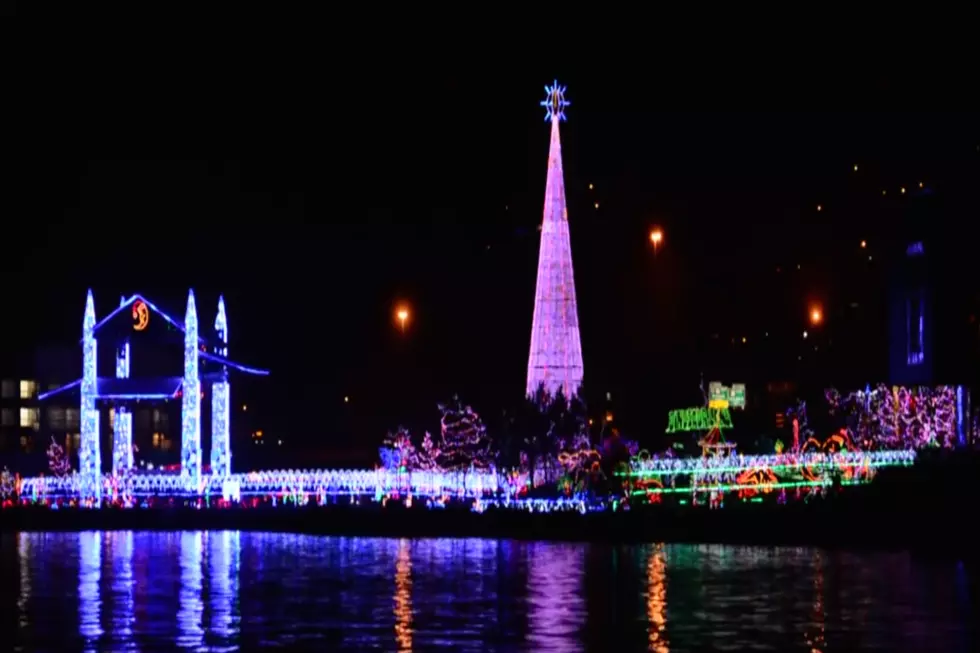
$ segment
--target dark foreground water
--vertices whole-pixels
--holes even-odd
[[[221,532],[150,533],[4,534],[0,615],[4,650],[163,650],[182,648],[219,651],[271,646],[314,651],[412,650],[533,651],[775,651],[977,651],[973,619],[977,612],[965,569],[959,563],[922,561],[905,554],[854,554],[806,549],[773,549],[694,545],[620,547],[476,540],[396,540]]]

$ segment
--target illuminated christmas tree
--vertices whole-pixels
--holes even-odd
[[[440,467],[447,471],[461,471],[473,468],[488,468],[492,460],[491,443],[482,420],[469,406],[464,406],[455,395],[450,403],[438,405],[441,413],[441,444],[437,461]]]
[[[534,307],[526,390],[528,396],[534,395],[542,385],[549,395],[554,396],[560,389],[566,398],[574,396],[582,385],[583,365],[569,229],[564,187],[559,122],[565,119],[564,108],[570,104],[564,95],[566,89],[555,82],[553,86],[545,86],[547,97],[541,104],[546,108],[546,119],[551,121],[551,134]]]
[[[49,468],[52,474],[59,478],[63,478],[71,473],[71,469],[70,462],[62,446],[57,443],[52,436],[51,443],[47,450],[47,455]]]
[[[5,466],[0,474],[0,498],[5,499],[13,496],[16,488],[15,477],[6,466]]]
[[[439,468],[437,461],[441,454],[440,450],[435,444],[430,433],[426,430],[421,447],[414,451],[414,460],[412,469],[423,471],[437,471]]]
[[[389,432],[379,452],[384,469],[394,470],[405,469],[411,472],[415,459],[415,448],[412,443],[409,431],[404,426],[399,426],[395,433]]]

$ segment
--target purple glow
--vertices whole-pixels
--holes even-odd
[[[560,114],[551,113],[551,136],[534,309],[526,392],[532,396],[542,383],[551,396],[560,388],[567,399],[579,391],[583,378],[583,366],[567,211],[565,197],[559,129]]]

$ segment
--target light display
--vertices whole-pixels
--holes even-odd
[[[211,433],[211,473],[216,476],[225,477],[231,473],[230,412],[230,385],[227,374],[227,366],[222,366],[222,380],[214,382],[212,386],[211,403],[212,418]],[[217,313],[214,327],[218,342],[214,349],[214,353],[225,358],[228,354],[228,323],[223,297],[219,297]]]
[[[83,323],[83,357],[80,406],[81,426],[79,454],[79,474],[81,483],[80,494],[82,500],[90,504],[97,505],[101,502],[101,456],[99,434],[99,413],[96,407],[96,400],[98,392],[97,355],[97,341],[95,337],[96,318],[93,293],[90,289],[87,295]]]
[[[136,300],[132,306],[132,314],[134,321],[133,329],[136,331],[143,331],[147,328],[149,321],[149,309],[145,301],[141,300]],[[124,298],[122,305],[125,305],[125,300]]]
[[[665,432],[669,433],[699,431],[706,431],[712,429],[723,429],[732,427],[732,419],[728,407],[694,407],[683,409],[673,410],[668,413],[668,425]]]
[[[965,438],[961,436],[961,417],[965,392],[962,387],[940,386],[934,388],[889,386],[880,385],[842,395],[834,388],[825,391],[830,414],[842,420],[850,436],[864,448],[903,449],[918,449],[928,447],[952,448]]]
[[[190,487],[197,488],[201,483],[201,455],[200,410],[201,392],[199,376],[198,320],[193,289],[188,294],[187,306],[184,323],[184,368],[182,390],[181,432],[182,436],[181,451],[181,476]]]
[[[555,395],[560,387],[566,399],[572,397],[578,392],[583,380],[583,364],[568,220],[564,189],[559,121],[564,119],[563,108],[569,104],[564,98],[564,88],[556,84],[546,88],[549,97],[541,104],[547,108],[547,119],[551,119],[551,136],[541,234],[526,390],[527,396],[533,396],[542,385],[548,394]]]
[[[450,403],[438,405],[441,414],[441,435],[440,454],[437,462],[441,469],[448,471],[464,471],[474,467],[485,468],[489,466],[493,457],[490,450],[491,443],[483,423],[478,414],[474,412],[470,406],[463,405],[455,395]]]
[[[417,459],[415,448],[411,441],[410,433],[405,427],[399,426],[395,433],[389,432],[383,444],[379,450],[379,456],[383,467],[388,470],[414,470]],[[429,440],[431,447],[431,436],[427,433]]]
[[[6,466],[0,472],[0,499],[7,499],[15,494],[16,490],[16,484],[14,476]]]
[[[112,470],[114,474],[122,474],[133,465],[132,436],[132,415],[126,406],[116,406],[113,425],[113,437]],[[126,340],[117,346],[115,374],[117,379],[127,379],[130,375],[130,342]],[[134,308],[133,313],[135,319],[140,314],[139,322],[133,327],[138,331],[145,329],[148,318],[148,310],[144,302],[138,301],[133,304]],[[127,301],[125,297],[121,297],[120,306],[125,306]],[[142,307],[142,312],[136,309],[137,303]]]
[[[220,496],[231,486],[238,498],[287,498],[305,503],[316,497],[320,502],[342,498],[408,496],[444,501],[456,498],[480,498],[479,511],[491,505],[519,507],[518,498],[527,489],[528,473],[499,473],[493,469],[454,472],[440,471],[402,471],[378,468],[373,470],[282,470],[230,475],[224,479],[212,476],[203,478],[201,488],[191,488],[178,476],[170,474],[133,474],[131,495],[136,498]],[[762,493],[780,489],[824,490],[835,484],[835,474],[842,486],[869,482],[879,468],[913,465],[916,455],[914,451],[836,452],[815,453],[700,458],[653,458],[642,455],[632,461],[628,469],[616,473],[629,481],[627,491],[634,497],[643,497],[751,491]],[[22,479],[19,497],[26,501],[44,501],[59,497],[79,497],[82,487],[79,475],[62,478],[43,477]],[[529,505],[534,509],[564,509],[584,505],[581,499],[563,497],[555,499],[534,499]],[[100,485],[105,494],[110,494],[115,478],[105,474]],[[599,498],[592,500],[596,507],[608,507],[608,503]]]
[[[70,462],[63,447],[57,443],[52,435],[51,443],[46,451],[49,469],[55,477],[61,478],[70,474],[71,470]]]
[[[572,104],[565,97],[566,87],[558,84],[556,79],[551,86],[547,85],[544,87],[546,95],[545,100],[541,101],[540,105],[546,109],[545,117],[545,121],[566,120],[564,112],[564,108]]]

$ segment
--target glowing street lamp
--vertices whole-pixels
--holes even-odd
[[[401,330],[404,334],[406,322],[410,316],[409,310],[404,306],[397,309],[395,316],[399,322]]]
[[[662,243],[664,238],[662,230],[658,227],[651,230],[649,237],[654,249],[655,254]]]
[[[823,316],[820,307],[815,306],[811,308],[809,317],[812,325],[816,326],[822,323]]]

